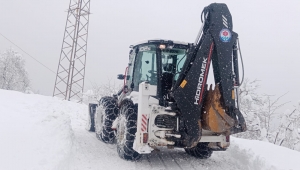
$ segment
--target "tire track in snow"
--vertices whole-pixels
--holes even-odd
[[[143,155],[140,159],[141,160],[136,161],[135,164],[135,169],[152,169],[152,167],[150,163],[149,158],[148,159],[147,155]]]
[[[176,157],[172,156],[172,153],[169,153],[169,154],[172,159],[176,164],[179,168],[180,170],[184,170],[183,169],[178,162],[177,163]]]
[[[178,170],[182,169],[181,168],[170,155],[171,154],[169,153],[173,151],[170,151],[163,150],[163,152],[160,152],[159,156],[160,158],[163,162],[166,168],[167,169]]]
[[[181,152],[177,151],[178,152],[172,153],[170,154],[174,156],[173,157],[181,168],[184,169],[192,169],[196,170],[196,169],[191,162],[189,158],[188,160],[186,157],[185,158],[183,153],[185,152]]]
[[[137,162],[136,163],[136,169],[138,169],[142,167],[146,169],[164,169],[168,170],[169,169],[176,170],[191,169],[195,169],[191,164],[189,161],[182,159],[182,157],[181,155],[185,152],[175,149],[174,150],[162,149],[162,151],[155,152],[148,155],[143,155],[141,159]]]
[[[165,169],[165,167],[161,159],[159,158],[158,153],[154,153],[147,155],[147,156],[150,162],[150,164],[153,170],[154,169]]]
[[[162,158],[161,154],[158,154],[158,157],[162,163],[165,168],[167,168],[167,166],[163,159]]]

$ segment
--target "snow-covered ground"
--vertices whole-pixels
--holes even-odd
[[[188,155],[181,149],[168,150],[164,149],[158,152],[143,156],[140,160],[136,162],[124,161],[118,157],[115,145],[108,145],[101,142],[96,138],[94,133],[86,131],[85,128],[87,109],[86,105],[59,100],[55,98],[32,94],[25,94],[12,91],[0,90],[0,169],[14,169],[18,170],[25,169],[31,170],[64,169],[78,169],[82,170],[89,169],[115,169],[119,170],[136,169],[230,169],[234,170],[247,169],[251,170],[266,169],[289,169],[300,170],[300,153],[292,150],[264,142],[232,138],[232,142],[230,148],[224,152],[214,152],[211,158],[204,160],[196,159]]]

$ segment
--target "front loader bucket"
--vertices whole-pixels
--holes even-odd
[[[210,85],[210,87],[204,100],[204,106],[202,112],[202,127],[203,129],[218,133],[223,133],[230,134],[230,129],[235,125],[235,121],[230,116],[225,113],[224,108],[222,108],[220,101],[221,96],[220,92],[219,87],[220,86],[216,85],[214,90],[212,90],[212,85]]]

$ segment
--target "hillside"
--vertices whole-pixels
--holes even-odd
[[[295,151],[264,142],[233,138],[230,148],[224,152],[214,152],[211,158],[204,160],[199,160],[189,156],[181,149],[170,150],[164,149],[159,152],[143,156],[140,161],[134,162],[124,161],[118,157],[115,145],[108,145],[101,142],[96,138],[94,133],[89,132],[85,130],[85,126],[87,110],[86,105],[64,101],[51,97],[32,94],[25,94],[12,91],[0,90],[0,131],[1,135],[0,146],[0,169],[40,169],[71,169],[69,170],[78,169],[82,170],[87,169],[115,169],[119,170],[136,169],[240,169],[299,169],[300,152]]]

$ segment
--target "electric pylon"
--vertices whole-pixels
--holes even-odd
[[[85,69],[87,48],[88,32],[90,9],[90,0],[70,0],[70,2],[65,29],[61,51],[57,72],[54,89],[53,96],[57,96],[62,97],[66,100],[71,100],[71,98],[81,102],[81,96],[84,87]]]

